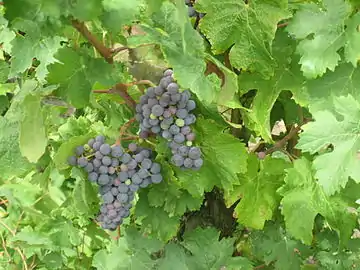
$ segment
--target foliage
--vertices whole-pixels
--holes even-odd
[[[181,0],[73,0],[6,0],[0,4],[0,115],[0,269],[187,269],[191,270],[226,269],[360,269],[359,201],[360,195],[360,143],[359,139],[360,99],[360,23],[359,0],[288,1],[196,0],[187,5]],[[83,171],[69,166],[67,160],[75,148],[97,134],[103,134],[109,140],[125,146],[134,141],[155,150],[164,181],[137,192],[130,218],[114,232],[102,230],[95,220],[100,204],[97,187],[88,181]],[[164,139],[152,136],[144,140],[139,138],[139,124],[134,120],[135,108],[146,86],[158,85],[164,70],[173,68],[175,79],[182,89],[190,89],[196,104],[195,145],[201,147],[204,163],[200,170],[184,170],[173,165],[170,160],[171,154]],[[189,19],[187,9],[193,6],[198,13]]]

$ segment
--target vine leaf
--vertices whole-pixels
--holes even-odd
[[[114,71],[111,66],[102,59],[94,59],[86,55],[82,55],[69,48],[64,48],[58,51],[57,57],[60,62],[49,66],[49,73],[47,79],[49,83],[56,84],[60,84],[59,93],[62,97],[66,98],[71,104],[78,108],[81,108],[89,104],[90,95],[93,85],[97,82],[109,88],[117,83],[117,78],[113,76],[113,72],[120,71],[118,70]]]
[[[251,155],[248,160],[248,169],[246,174],[240,175],[240,184],[234,187],[234,191],[226,193],[227,206],[230,206],[241,198],[240,202],[235,209],[235,214],[238,219],[238,222],[246,226],[257,229],[263,229],[265,221],[270,220],[280,201],[280,196],[277,195],[276,191],[283,183],[285,175],[284,169],[290,167],[290,164],[281,159],[276,159],[268,157],[260,164],[255,155]]]
[[[0,117],[0,170],[1,172],[0,179],[6,179],[23,174],[32,168],[31,163],[24,157],[22,155],[20,151],[19,140],[19,126],[18,122],[13,122],[4,117]]]
[[[352,230],[356,223],[356,215],[347,209],[351,205],[355,206],[355,202],[360,186],[350,183],[346,190],[347,196],[339,195],[330,197],[325,194],[321,186],[314,180],[313,173],[310,162],[304,158],[295,161],[294,168],[287,169],[287,175],[285,179],[285,184],[278,191],[283,197],[282,202],[282,213],[285,219],[286,229],[290,234],[304,243],[310,245],[313,240],[313,232],[314,220],[317,214],[324,216],[330,226],[338,232],[341,244],[346,244],[352,234]],[[299,222],[299,216],[301,216],[302,222]]]
[[[315,177],[319,180],[319,184],[323,187],[326,194],[331,195],[338,191],[347,184],[349,176],[357,182],[360,182],[360,170],[359,172],[360,161],[359,157],[360,143],[358,120],[360,116],[360,103],[350,95],[333,98],[333,103],[336,114],[326,110],[314,112],[313,116],[316,121],[306,124],[303,128],[304,132],[300,136],[297,148],[313,154],[330,145],[334,145],[334,150],[316,157],[313,163],[314,168],[316,171]],[[340,115],[344,118],[341,120],[337,120],[337,115]]]
[[[11,54],[12,44],[11,45],[12,40],[16,37],[15,33],[8,28],[8,22],[4,17],[0,16],[0,40],[2,44],[2,48],[6,53]]]
[[[206,13],[205,17],[200,20],[200,30],[204,33],[211,43],[213,52],[216,54],[222,53],[232,46],[229,54],[231,65],[237,68],[252,71],[256,71],[267,77],[272,75],[274,66],[272,57],[269,48],[274,38],[277,27],[277,23],[281,20],[288,18],[290,14],[287,9],[287,1],[282,0],[278,1],[250,1],[247,5],[245,1],[229,0],[222,0],[218,1],[204,0],[198,0],[195,8],[200,12]]]
[[[160,44],[169,66],[173,68],[175,77],[181,87],[191,89],[198,97],[202,101],[206,103],[210,103],[217,100],[218,93],[220,88],[220,80],[213,74],[205,77],[206,66],[203,41],[200,35],[192,26],[188,19],[188,15],[183,1],[177,0],[177,9],[172,3],[164,2],[160,10],[153,17],[155,26],[145,25],[141,25],[142,30],[147,34],[139,36],[132,36],[128,38],[128,46],[135,47],[145,44]]]
[[[223,188],[226,190],[232,190],[234,184],[238,183],[237,173],[245,173],[247,169],[247,160],[248,154],[244,144],[230,134],[223,133],[224,127],[216,124],[215,121],[201,118],[198,118],[196,124],[195,129],[197,133],[197,141],[201,142],[200,146],[204,156],[204,164],[199,171],[182,170],[177,168],[175,169],[176,176],[182,184],[182,185],[192,196],[197,197],[202,196],[205,191],[209,191],[215,186]]]
[[[40,105],[41,100],[39,96],[28,94],[24,99],[22,104],[23,116],[22,120],[20,124],[20,148],[22,155],[26,157],[30,162],[36,162],[44,153],[46,149],[47,143],[47,138],[44,124],[44,120],[42,115],[41,104]]]
[[[307,3],[300,5],[299,11],[297,11],[287,29],[290,34],[301,40],[298,45],[297,50],[301,57],[300,61],[301,69],[306,77],[313,78],[323,75],[327,69],[334,71],[334,70],[341,58],[338,52],[341,48],[345,46],[345,56],[346,60],[356,66],[359,59],[359,51],[355,49],[360,39],[360,34],[357,29],[360,17],[358,13],[348,20],[351,13],[351,6],[348,2],[340,0],[325,0],[321,6],[313,3]],[[310,34],[314,37],[309,38]]]
[[[45,82],[45,78],[48,72],[47,66],[58,61],[54,56],[54,55],[61,47],[60,43],[63,39],[57,36],[53,37],[44,37],[38,27],[34,22],[26,20],[18,20],[12,28],[19,29],[27,33],[25,36],[17,36],[12,42],[12,53],[11,70],[9,76],[13,77],[31,67],[33,63],[33,57],[40,61],[40,65],[36,67],[36,72],[35,76],[42,82]]]

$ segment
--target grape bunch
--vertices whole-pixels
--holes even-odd
[[[140,96],[140,102],[136,107],[136,118],[140,123],[140,132],[139,137],[146,138],[151,134],[158,135],[168,140],[168,144],[172,152],[171,162],[176,166],[182,168],[187,168],[195,170],[199,169],[203,164],[202,154],[199,147],[193,146],[195,135],[190,126],[196,122],[196,117],[192,112],[196,107],[195,101],[191,99],[191,94],[189,90],[179,91],[179,85],[174,81],[172,69],[168,69],[164,73],[158,86],[148,88],[144,95]]]
[[[194,9],[193,4],[195,1],[189,0],[185,0],[185,4],[187,5],[188,9],[188,15],[190,18],[195,17],[203,18],[202,17],[206,14],[202,13],[199,13]]]
[[[77,166],[84,169],[88,174],[88,180],[98,184],[102,203],[99,214],[97,218],[98,221],[104,229],[114,230],[130,215],[130,211],[135,194],[140,188],[145,188],[154,182],[156,184],[162,182],[161,168],[160,164],[152,161],[153,154],[150,149],[143,148],[134,143],[128,144],[128,149],[124,149],[120,146],[116,145],[111,146],[105,142],[105,137],[100,135],[95,138],[90,139],[85,145],[76,147],[74,156],[69,157],[68,162],[71,166]]]

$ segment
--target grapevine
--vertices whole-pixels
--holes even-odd
[[[0,269],[13,270],[86,270],[150,269],[227,270],[298,270],[302,269],[349,270],[360,269],[360,129],[359,125],[360,109],[360,4],[354,0],[293,1],[217,0],[133,0],[79,0],[65,1],[3,0],[0,6]]]

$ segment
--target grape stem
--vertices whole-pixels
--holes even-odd
[[[301,129],[301,126],[299,125],[297,126],[292,126],[292,127],[289,133],[280,140],[276,142],[273,146],[265,151],[265,154],[268,155],[281,149],[285,146],[288,141],[298,134],[298,133]]]
[[[134,117],[130,119],[125,123],[125,124],[121,126],[118,139],[116,141],[115,145],[121,145],[121,142],[123,138],[122,138],[125,133],[129,127],[130,127],[132,123],[136,121],[135,117]],[[126,139],[130,138],[131,137],[126,137]]]
[[[277,28],[281,28],[286,26],[290,23],[289,22],[285,22],[280,24],[279,25],[278,23]]]

